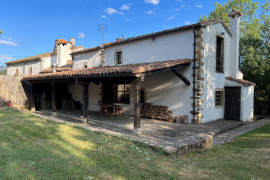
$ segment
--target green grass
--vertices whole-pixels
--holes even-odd
[[[147,146],[117,137],[112,137],[101,133],[91,132],[75,126],[52,122],[32,115],[23,113],[3,107],[0,111],[0,179],[88,179],[156,179],[235,179],[239,180],[244,179],[252,180],[252,178],[261,180],[270,178],[270,124],[251,132],[238,137],[234,141],[218,147],[204,153],[193,154],[183,157],[166,156],[154,151]]]

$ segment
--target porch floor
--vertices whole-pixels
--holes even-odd
[[[154,141],[166,141],[174,143],[182,139],[182,140],[200,133],[204,133],[213,135],[217,135],[238,127],[243,125],[243,122],[239,121],[223,120],[219,120],[199,125],[191,124],[186,125],[184,124],[171,123],[164,121],[157,120],[145,118],[141,118],[141,131],[143,136],[147,136],[148,139],[152,139]],[[126,134],[133,134],[133,116],[121,114],[120,115],[107,117],[105,112],[101,118],[100,112],[93,111],[89,111],[89,122],[88,126],[92,126],[97,128],[106,129],[115,132]],[[57,109],[57,117],[64,120],[73,122],[82,123],[82,118],[83,110],[75,110],[67,109],[69,110],[61,109]],[[51,114],[51,110],[41,110],[35,112],[39,114],[47,115],[47,116]]]

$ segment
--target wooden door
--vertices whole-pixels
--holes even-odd
[[[225,87],[225,113],[224,117],[225,119],[236,120],[240,120],[241,108],[241,88],[239,87]]]

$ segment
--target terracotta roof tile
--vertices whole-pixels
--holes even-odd
[[[252,86],[256,86],[256,83],[255,83],[241,79],[238,79],[230,77],[225,77],[226,81],[227,80],[233,81],[246,87]]]
[[[50,53],[46,53],[38,55],[25,58],[21,59],[8,62],[4,63],[7,65],[16,64],[24,62],[37,61],[42,59],[40,58],[48,57],[54,55],[54,53],[52,52],[48,52]]]
[[[168,67],[172,67],[191,63],[191,59],[180,59],[178,60],[164,61],[158,62],[146,63],[136,64],[120,65],[114,66],[94,67],[86,69],[79,69],[67,71],[65,71],[53,73],[42,74],[24,77],[23,79],[29,80],[34,79],[59,78],[60,77],[72,77],[77,76],[75,77],[86,76],[93,76],[100,75],[100,76],[104,75],[123,74],[134,74],[152,71],[156,70],[160,70]]]
[[[62,66],[56,69],[57,72],[68,71],[72,70],[72,64],[68,64],[63,66]],[[48,73],[52,73],[53,68],[51,67],[44,69],[41,71],[40,70],[40,74]]]
[[[60,43],[65,45],[69,43],[67,41],[63,39],[59,39],[59,43]]]

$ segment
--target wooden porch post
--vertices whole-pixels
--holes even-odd
[[[50,83],[52,84],[52,116],[57,116],[56,107],[56,95],[55,86],[55,82]]]
[[[89,91],[88,93],[89,87],[89,82],[88,82],[84,84],[83,85],[83,115],[84,123],[88,123],[89,117],[88,106],[89,102],[88,104],[89,98]]]
[[[141,84],[142,84],[144,80],[144,76],[137,76],[137,79],[131,82],[134,86],[134,125],[133,134],[141,135],[140,122],[140,116],[141,100]]]
[[[33,85],[35,85],[31,82],[30,81],[31,89],[31,111],[35,111],[36,110],[35,107],[35,91]]]

